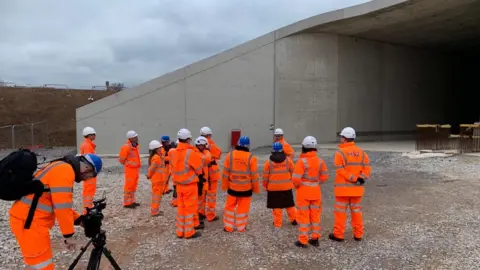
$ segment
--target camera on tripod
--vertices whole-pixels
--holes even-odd
[[[102,221],[104,217],[102,210],[106,208],[106,197],[92,202],[94,203],[92,208],[86,208],[86,213],[83,219],[84,230],[86,237],[91,238],[95,237],[101,232]]]

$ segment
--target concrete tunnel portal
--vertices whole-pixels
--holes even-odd
[[[407,47],[418,52],[425,52],[420,59],[411,59],[410,64],[411,69],[423,75],[411,81],[409,90],[405,89],[406,95],[411,95],[402,101],[410,101],[402,107],[401,114],[410,115],[409,111],[418,112],[424,112],[414,116],[417,124],[452,124],[451,133],[459,133],[459,124],[469,124],[480,121],[480,86],[479,82],[480,68],[480,1],[464,0],[449,1],[425,0],[417,1],[406,1],[397,5],[362,16],[350,18],[321,25],[307,29],[302,33],[332,33],[391,44],[395,46]],[[402,84],[405,74],[399,69],[394,75],[398,84]],[[385,63],[394,69],[399,64],[396,60]],[[429,113],[419,107],[429,107]],[[427,69],[435,69],[435,73],[430,73]]]
[[[94,126],[100,135],[97,139],[100,153],[109,154],[117,152],[127,130],[134,129],[147,141],[158,138],[160,133],[174,136],[179,128],[185,127],[195,132],[206,125],[214,130],[217,144],[224,150],[231,147],[231,131],[237,129],[250,136],[253,148],[270,145],[272,140],[270,125],[283,128],[290,143],[299,144],[306,135],[314,135],[320,143],[336,142],[338,133],[344,126],[353,126],[357,131],[358,140],[389,140],[412,139],[417,124],[452,124],[452,133],[459,133],[458,124],[470,124],[480,120],[480,88],[477,80],[480,61],[480,0],[374,0],[363,4],[318,15],[281,28],[223,52],[158,77],[137,86],[77,109],[77,131],[86,126]],[[148,153],[147,145],[143,144],[141,152]],[[77,144],[84,138],[78,135]],[[221,109],[220,103],[229,110]],[[162,108],[160,112],[151,108]]]

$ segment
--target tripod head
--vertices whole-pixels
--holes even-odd
[[[86,237],[91,238],[95,237],[101,233],[102,221],[104,217],[102,210],[106,208],[107,202],[105,196],[104,198],[94,201],[93,202],[94,207],[90,208],[86,207],[86,213],[83,219],[83,224],[85,229],[85,233]]]

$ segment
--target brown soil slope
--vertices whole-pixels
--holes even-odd
[[[76,108],[83,106],[89,103],[110,95],[116,93],[116,91],[84,90],[71,90],[44,88],[20,88],[0,87],[0,127],[11,125],[18,125],[12,131],[11,127],[0,128],[0,148],[12,148],[12,144],[16,147],[41,144],[47,146],[75,146],[76,142],[76,123],[75,114]],[[36,122],[43,122],[47,123],[32,125],[20,125]],[[89,97],[93,97],[93,101],[89,101]]]

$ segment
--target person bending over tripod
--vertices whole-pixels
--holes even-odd
[[[57,221],[64,238],[64,243],[67,249],[74,250],[76,246],[73,236],[75,232],[74,225],[82,225],[83,216],[72,210],[73,184],[96,177],[102,168],[102,161],[96,154],[85,154],[87,155],[75,156],[69,155],[51,162],[45,167],[37,171],[29,183],[30,186],[41,186],[41,191],[31,195],[27,190],[24,196],[14,202],[9,212],[11,229],[20,247],[27,269],[54,269],[49,231]],[[17,176],[10,179],[19,179]],[[11,190],[15,192],[19,190]]]

